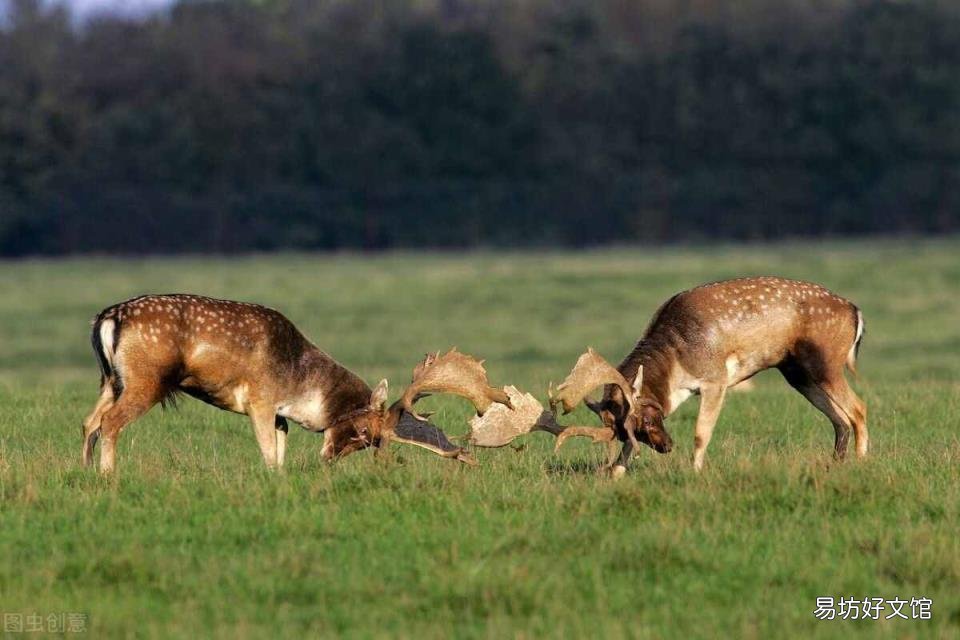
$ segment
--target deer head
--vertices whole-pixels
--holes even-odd
[[[483,363],[453,348],[445,354],[429,354],[414,368],[412,380],[399,399],[391,405],[387,406],[388,382],[384,379],[372,390],[369,405],[343,416],[331,427],[332,437],[329,457],[342,457],[354,451],[370,446],[383,447],[391,440],[425,448],[439,455],[473,464],[473,459],[466,450],[451,443],[443,432],[413,410],[416,402],[432,393],[451,393],[469,399],[480,416],[495,402],[510,408],[510,400],[504,391],[489,386]]]
[[[662,410],[654,403],[640,399],[644,371],[641,367],[633,383],[629,383],[620,372],[590,347],[587,352],[581,355],[571,372],[553,393],[552,387],[548,392],[550,409],[546,410],[531,394],[523,394],[512,387],[505,388],[513,406],[493,406],[488,413],[472,419],[470,442],[478,446],[503,446],[521,434],[538,430],[550,432],[557,436],[556,450],[567,438],[578,436],[590,437],[596,442],[610,441],[617,437],[631,442],[635,447],[641,442],[664,454],[672,448],[671,438],[663,427]],[[580,402],[584,402],[603,421],[604,427],[564,426],[557,422],[557,407],[562,406],[564,415],[570,413]],[[612,385],[611,391],[602,401],[591,401],[586,397],[600,385]]]

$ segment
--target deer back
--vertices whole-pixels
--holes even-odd
[[[275,310],[259,305],[184,294],[142,296],[105,309],[95,320],[95,332],[101,339],[111,372],[124,385],[129,378],[150,379],[163,384],[163,394],[180,390],[225,409],[245,413],[250,400],[249,393],[255,388],[260,400],[278,403],[310,402],[302,397],[309,392],[314,394],[313,404],[326,404],[325,413],[334,415],[360,406],[369,399],[370,389],[364,382],[310,343],[288,319]]]
[[[648,394],[668,400],[671,390],[682,384],[684,375],[702,381],[732,384],[761,370],[777,365],[789,356],[810,351],[823,352],[826,360],[835,360],[834,354],[845,354],[858,337],[860,318],[858,309],[850,302],[817,284],[775,277],[753,277],[707,284],[678,294],[666,302],[654,316],[640,341],[618,367],[628,380],[634,377],[640,365],[644,366],[644,385],[649,387]],[[617,388],[607,387],[607,399],[617,394]]]

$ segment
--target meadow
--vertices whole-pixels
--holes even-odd
[[[192,258],[38,260],[0,263],[0,613],[9,614],[83,613],[90,637],[328,637],[511,638],[814,637],[944,638],[960,636],[960,240],[908,240],[570,253],[311,255]],[[154,410],[123,432],[116,476],[104,478],[80,465],[80,423],[97,398],[98,371],[89,344],[89,320],[102,307],[145,292],[189,292],[258,302],[280,309],[323,349],[372,383],[387,376],[395,398],[424,352],[453,346],[485,359],[492,384],[515,384],[544,399],[548,381],[560,381],[588,344],[614,362],[630,349],[659,303],[676,291],[707,281],[755,273],[815,280],[858,303],[868,326],[855,387],[869,405],[870,458],[834,463],[831,424],[773,372],[760,375],[755,392],[730,396],[718,423],[703,474],[691,470],[696,397],[666,422],[677,446],[668,456],[644,449],[625,479],[617,483],[594,475],[603,453],[586,442],[573,442],[555,456],[551,435],[534,433],[514,447],[474,452],[481,465],[469,468],[399,444],[382,460],[365,451],[329,465],[319,459],[322,437],[291,426],[286,468],[277,474],[264,469],[248,420],[185,398],[176,410]],[[931,620],[817,620],[812,613],[819,597],[931,598]],[[461,398],[426,399],[438,412],[432,420],[452,435],[465,433],[470,409]],[[583,408],[572,419],[592,420]]]

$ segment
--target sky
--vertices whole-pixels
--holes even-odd
[[[97,13],[106,11],[131,15],[138,15],[170,5],[174,0],[50,0],[54,2],[64,4],[70,7],[80,19]]]

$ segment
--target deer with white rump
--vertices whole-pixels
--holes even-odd
[[[102,439],[100,470],[105,473],[114,470],[116,441],[122,429],[159,403],[180,392],[225,410],[250,416],[262,456],[269,467],[282,466],[284,461],[288,418],[310,431],[324,432],[323,457],[330,460],[369,446],[381,448],[392,440],[416,445],[448,458],[473,463],[466,450],[451,443],[442,432],[414,412],[413,405],[428,392],[448,392],[466,397],[481,414],[493,403],[510,401],[502,390],[489,387],[483,363],[456,351],[429,356],[414,369],[413,380],[398,400],[388,407],[386,379],[371,390],[364,381],[312,344],[281,313],[259,305],[181,294],[143,296],[104,309],[94,320],[91,339],[101,370],[101,396],[83,426],[83,462],[90,465],[98,439]]]
[[[556,422],[554,411],[544,411],[532,396],[507,387],[514,408],[498,407],[472,421],[472,440],[478,445],[499,446],[528,431],[543,430],[558,435],[557,448],[569,436],[584,436],[609,444],[611,453],[607,466],[616,477],[624,474],[640,441],[664,453],[673,445],[662,423],[687,397],[698,393],[701,398],[695,429],[693,461],[696,470],[703,468],[705,454],[728,389],[767,368],[778,368],[789,384],[829,418],[835,429],[835,457],[844,458],[852,429],[858,457],[868,453],[866,406],[850,387],[844,375],[844,367],[855,373],[856,359],[864,330],[863,315],[855,305],[817,284],[774,277],[753,277],[707,284],[675,295],[658,309],[640,341],[616,369],[591,349],[582,355],[556,397],[551,394],[551,409],[560,403],[568,413],[597,386],[606,385],[601,401],[584,401],[602,420],[604,427],[564,427]],[[623,443],[618,457],[613,448],[617,441]]]

